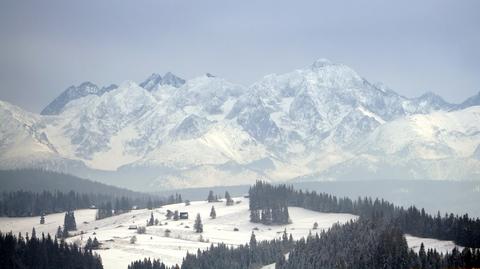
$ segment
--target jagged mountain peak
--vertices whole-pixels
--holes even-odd
[[[139,85],[145,89],[149,91],[153,91],[157,89],[161,86],[168,85],[173,87],[178,88],[184,84],[185,84],[185,80],[177,76],[170,72],[168,72],[163,75],[163,78],[160,74],[156,73],[153,73],[145,80],[141,83]]]
[[[457,108],[455,109],[463,109],[472,106],[479,106],[480,104],[480,90],[477,94],[468,98],[463,102],[455,107]]]
[[[95,95],[100,96],[107,92],[108,92],[117,88],[116,84],[112,84],[109,86],[100,88],[95,84],[91,82],[87,81],[77,86],[70,86],[41,111],[40,115],[57,115],[62,112],[63,108],[70,102],[77,99],[90,95]]]
[[[330,167],[353,160],[360,153],[373,160],[394,154],[392,160],[417,161],[411,158],[425,158],[432,156],[446,160],[468,157],[472,167],[478,162],[478,150],[472,155],[472,151],[479,145],[478,107],[461,113],[446,114],[451,106],[436,94],[428,93],[416,98],[407,98],[383,85],[371,84],[348,66],[321,59],[308,66],[283,74],[267,76],[247,88],[207,73],[186,81],[169,72],[162,74],[154,73],[139,85],[132,81],[101,88],[89,82],[67,89],[56,105],[57,117],[46,117],[17,113],[0,102],[0,117],[14,124],[2,126],[8,132],[11,143],[4,147],[9,152],[19,152],[16,147],[24,140],[13,139],[34,137],[22,150],[28,157],[32,143],[43,152],[62,158],[82,162],[87,168],[115,171],[136,171],[154,169],[159,186],[164,178],[188,178],[190,186],[197,186],[194,177],[210,178],[217,183],[219,174],[229,178],[239,171],[263,175],[272,180],[283,180],[309,174],[318,174]],[[431,160],[432,167],[412,167],[413,171],[429,175],[436,159]],[[480,104],[480,94],[466,100],[465,105]],[[272,165],[261,168],[253,164],[269,159]],[[6,136],[0,131],[0,149]],[[420,115],[409,120],[401,120],[413,115]],[[394,144],[399,148],[390,151]],[[17,121],[12,115],[24,120]],[[358,143],[367,140],[367,145]]]

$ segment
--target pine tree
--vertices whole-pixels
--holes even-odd
[[[201,219],[200,214],[197,214],[196,219],[194,225],[194,229],[196,233],[202,233],[203,231],[203,225]]]
[[[256,237],[253,231],[252,232],[249,245],[251,248],[255,248],[257,245]]]
[[[213,220],[214,219],[216,218],[216,212],[214,207],[213,205],[211,209],[210,216]]]
[[[100,246],[100,244],[96,237],[94,237],[92,244],[92,248],[94,249],[98,249]]]
[[[151,215],[149,220],[147,224],[147,226],[153,226],[155,222],[154,216],[152,211],[151,214]]]
[[[234,203],[234,202],[230,195],[228,191],[225,192],[226,205],[229,206],[233,205]]]
[[[63,232],[61,226],[58,226],[56,234],[56,238],[57,238],[59,239],[63,237]]]
[[[207,198],[207,201],[210,203],[215,202],[215,199],[214,194],[212,190],[211,191],[210,189],[209,194]]]
[[[86,243],[84,248],[87,250],[92,250],[93,248],[93,242],[91,238],[89,237]]]
[[[45,214],[42,214],[40,218],[40,224],[45,224]]]
[[[426,269],[427,258],[425,248],[423,243],[422,241],[419,251],[419,256],[421,265],[421,269]]]

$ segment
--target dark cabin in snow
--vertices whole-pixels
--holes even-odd
[[[188,212],[180,212],[179,215],[179,219],[188,219]]]

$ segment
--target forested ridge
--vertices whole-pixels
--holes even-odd
[[[168,197],[132,191],[99,183],[69,175],[55,172],[31,169],[25,170],[10,170],[4,171],[0,170],[0,184],[2,187],[0,194],[0,216],[18,217],[33,216],[39,216],[45,214],[57,213],[79,209],[94,208],[100,208],[100,218],[106,217],[128,211],[133,207],[138,208],[149,208],[158,207],[164,204],[182,202],[181,196],[177,194]]]
[[[434,238],[442,240],[451,240],[459,245],[467,247],[480,248],[480,218],[471,218],[466,214],[461,216],[450,214],[446,214],[442,216],[439,211],[435,216],[426,213],[424,209],[417,209],[414,205],[406,209],[395,205],[385,200],[366,198],[361,198],[354,200],[347,198],[338,198],[330,194],[295,190],[291,186],[283,185],[272,185],[264,182],[258,181],[249,191],[251,210],[260,209],[264,211],[273,211],[286,205],[300,207],[314,211],[330,213],[348,213],[358,215],[365,218],[371,219],[382,217],[391,220],[405,233],[421,237],[425,237]],[[251,222],[257,222],[251,215]]]
[[[146,208],[158,207],[168,202],[172,199],[157,198],[146,195],[143,197],[133,197],[118,196],[107,194],[95,194],[79,193],[72,190],[66,193],[58,191],[50,192],[51,191],[36,192],[26,191],[4,192],[0,193],[0,216],[18,217],[33,216],[37,216],[45,214],[57,213],[79,209],[94,208],[114,210],[116,213],[128,211],[134,206],[138,208]]]
[[[134,198],[140,198],[145,196],[145,193],[137,192],[126,189],[113,186],[86,179],[81,178],[71,175],[57,172],[38,169],[19,169],[17,170],[0,170],[0,183],[2,187],[2,191],[11,192],[22,190],[23,191],[39,192],[46,191],[52,192],[59,191],[65,193],[74,190],[79,193],[95,194],[99,194],[117,196],[122,196]]]
[[[480,250],[474,250],[467,248],[460,252],[457,248],[448,253],[442,254],[433,249],[425,249],[423,243],[418,254],[409,248],[402,230],[392,221],[382,217],[372,220],[361,216],[360,219],[343,225],[335,225],[327,231],[298,241],[289,255],[288,260],[282,259],[277,260],[276,269],[328,269],[335,268],[368,269],[382,268],[397,269],[430,269],[453,268],[478,268],[480,264]]]

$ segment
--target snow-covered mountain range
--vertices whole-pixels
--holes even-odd
[[[41,115],[33,114],[5,102],[0,102],[0,168],[38,167],[71,173],[137,189],[174,188],[201,186],[248,184],[259,178],[274,181],[301,180],[424,179],[480,180],[480,94],[470,98],[461,104],[450,104],[431,91],[417,98],[404,97],[383,85],[370,83],[349,67],[322,59],[307,67],[280,75],[272,74],[248,87],[208,74],[187,81],[170,73],[163,75],[153,74],[140,84],[130,81],[102,88],[90,82],[68,88],[42,111]]]

